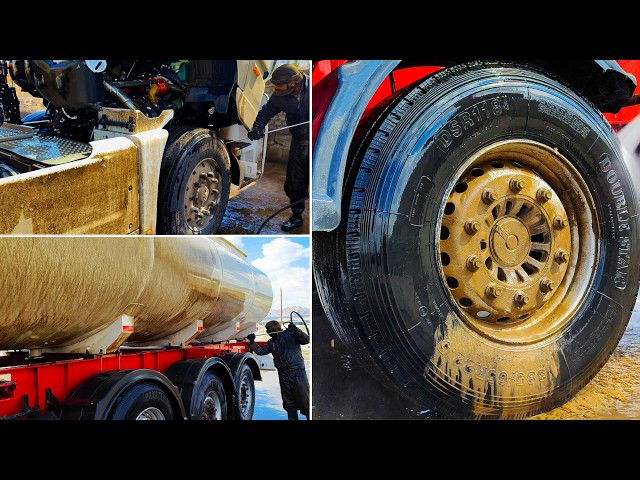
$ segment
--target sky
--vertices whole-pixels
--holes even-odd
[[[272,283],[273,291],[273,302],[272,309],[280,307],[280,288],[282,288],[282,308],[297,306],[311,308],[311,269],[310,242],[308,236],[242,236],[223,236],[229,241],[242,250],[247,256],[247,261],[267,275]]]

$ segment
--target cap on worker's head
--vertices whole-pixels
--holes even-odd
[[[296,85],[302,80],[303,75],[294,64],[287,63],[276,68],[271,75],[271,82],[274,86],[275,95],[280,96],[286,95],[292,93]]]
[[[275,320],[270,320],[272,321],[267,322],[265,326],[266,330],[267,333],[271,333],[279,331],[281,331],[281,327],[279,322]]]

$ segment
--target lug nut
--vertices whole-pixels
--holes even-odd
[[[488,297],[497,298],[503,293],[503,288],[495,284],[490,284],[486,287],[485,292]]]
[[[553,224],[554,228],[558,229],[562,229],[568,226],[568,222],[567,219],[563,218],[560,216],[556,216],[553,220]]]
[[[497,199],[497,197],[492,189],[487,188],[486,190],[485,188],[482,194],[482,198],[483,202],[487,204],[491,204],[493,202]]]
[[[567,263],[569,259],[569,253],[561,249],[555,252],[554,258],[557,264]]]
[[[541,188],[537,191],[536,195],[536,199],[537,198],[539,202],[544,203],[552,199],[552,193],[549,189],[545,188]]]
[[[197,188],[201,187],[201,183],[199,182],[194,182],[193,186]]]
[[[210,216],[210,211],[208,210],[202,209],[201,212],[203,214],[206,216]]]
[[[510,189],[516,193],[520,192],[525,186],[525,182],[521,179],[514,178],[510,180],[509,185]]]
[[[207,174],[205,173],[200,173],[199,176],[200,178],[205,179],[207,178]]]
[[[193,194],[189,196],[189,199],[193,201],[196,200],[197,200],[197,195]]]
[[[545,277],[541,280],[540,284],[540,288],[542,292],[547,293],[552,291],[555,287],[555,282]]]
[[[193,212],[198,213],[200,212],[200,208],[196,207],[192,207],[191,210]]]
[[[522,292],[518,292],[514,297],[514,301],[517,306],[521,307],[529,303],[529,297],[526,293]]]
[[[466,232],[470,235],[474,235],[476,233],[480,230],[480,224],[478,221],[474,220],[470,220],[468,221],[467,221],[464,227]]]
[[[466,262],[466,266],[468,270],[474,272],[478,270],[482,265],[482,261],[479,257],[475,255],[472,255],[468,257]]]
[[[208,172],[206,173],[207,177],[212,178],[214,177],[214,173],[212,172]]]

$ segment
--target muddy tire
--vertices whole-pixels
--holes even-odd
[[[618,141],[600,112],[588,100],[550,76],[531,67],[475,62],[447,69],[405,88],[361,122],[352,146],[344,184],[341,224],[334,232],[314,232],[314,274],[322,304],[336,332],[368,366],[374,376],[418,404],[456,418],[522,418],[550,410],[568,400],[594,377],[616,348],[630,318],[638,290],[639,266],[638,194],[630,170],[620,152]]]
[[[159,234],[201,234],[206,235],[215,233],[223,220],[230,193],[230,158],[224,142],[210,130],[199,128],[178,127],[169,131],[169,135],[163,158],[159,181],[157,230]]]
[[[197,390],[194,394],[195,409],[194,420],[227,420],[227,399],[223,383],[219,377],[214,372],[207,372],[202,378]]]
[[[109,417],[112,420],[172,420],[175,418],[172,406],[169,397],[164,389],[152,383],[146,382],[142,382],[134,385],[118,398]]]

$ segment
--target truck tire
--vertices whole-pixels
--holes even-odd
[[[141,382],[135,384],[127,390],[119,397],[114,406],[109,418],[113,420],[174,420],[174,414],[172,406],[168,396],[164,389],[153,383],[147,382]]]
[[[211,130],[200,128],[178,127],[169,131],[169,135],[163,158],[159,181],[157,230],[159,234],[201,234],[206,235],[215,233],[219,227],[224,216],[230,193],[230,158],[224,142]]]
[[[246,364],[242,366],[241,374],[238,377],[238,383],[236,386],[238,400],[237,403],[237,407],[236,418],[239,420],[251,420],[253,416],[255,404],[255,385],[253,373],[250,367]]]
[[[227,420],[227,403],[224,386],[219,377],[214,373],[210,371],[203,375],[197,390],[194,394],[195,410],[195,414],[193,418],[199,420]]]
[[[474,62],[444,70],[405,88],[361,122],[353,142],[344,182],[341,224],[333,232],[313,232],[314,273],[320,299],[337,334],[369,368],[375,377],[413,402],[453,418],[522,418],[545,412],[567,401],[592,379],[614,351],[630,318],[638,291],[639,265],[638,194],[630,171],[636,167],[625,162],[612,129],[594,105],[559,80],[527,65]]]

